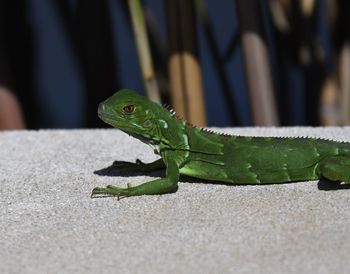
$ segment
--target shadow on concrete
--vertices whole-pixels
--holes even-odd
[[[112,165],[108,166],[108,167],[97,170],[96,169],[93,173],[100,176],[120,177],[128,177],[141,176],[160,177],[164,177],[165,175],[165,170],[160,170],[149,172],[133,172],[122,170],[118,170]]]
[[[339,182],[332,181],[321,179],[318,183],[318,188],[319,190],[328,191],[343,190],[350,189],[350,184],[347,184]]]

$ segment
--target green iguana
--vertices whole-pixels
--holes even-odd
[[[93,189],[92,196],[100,194],[122,197],[168,193],[176,191],[178,187],[178,181],[181,174],[207,180],[218,181],[235,184],[264,184],[323,179],[350,183],[350,144],[334,141],[312,138],[274,137],[255,137],[228,135],[213,132],[206,129],[195,127],[176,117],[175,113],[156,103],[150,101],[132,90],[123,89],[116,93],[104,102],[99,105],[98,114],[103,121],[119,129],[151,146],[161,159],[151,163],[144,163],[138,160],[134,163],[119,161],[113,163],[112,168],[132,172],[147,172],[159,169],[166,168],[166,176],[137,186],[128,186],[124,188],[109,185],[104,188],[97,187]]]

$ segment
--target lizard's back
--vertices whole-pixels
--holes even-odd
[[[275,183],[306,180],[314,180],[320,178],[318,167],[319,163],[324,159],[336,156],[347,156],[350,160],[350,144],[326,140],[310,138],[257,137],[229,136],[206,132],[196,128],[189,128],[187,130],[188,139],[191,151],[188,157],[188,161],[184,167],[180,170],[181,173],[195,177],[212,180],[218,180],[227,182],[247,184],[271,183]]]

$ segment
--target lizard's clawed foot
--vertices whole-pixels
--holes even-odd
[[[110,185],[106,186],[105,188],[101,187],[96,187],[92,190],[91,197],[92,198],[98,195],[116,196],[119,199],[125,197],[133,196],[132,195],[132,190],[129,184],[128,183],[128,188],[123,188]]]

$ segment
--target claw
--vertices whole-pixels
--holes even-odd
[[[126,197],[131,196],[130,189],[129,185],[128,188],[122,188],[111,185],[107,185],[105,188],[97,187],[96,187],[92,190],[91,197],[92,198],[96,195],[106,195],[117,196],[118,200],[123,197]]]
[[[94,195],[106,194],[105,188],[97,187],[96,187],[92,190],[91,197],[92,199]]]

